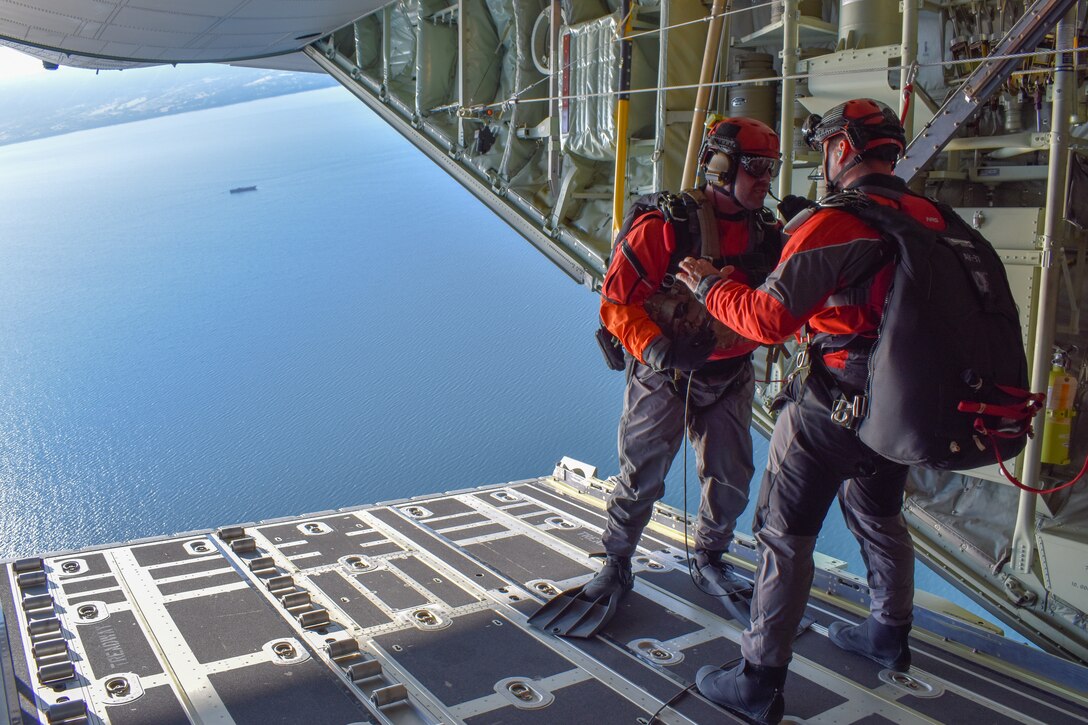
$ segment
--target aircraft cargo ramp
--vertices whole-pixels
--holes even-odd
[[[636,560],[636,588],[601,635],[591,640],[562,640],[529,627],[525,618],[554,592],[585,580],[598,565],[587,555],[598,550],[608,485],[591,468],[565,459],[552,476],[380,504],[7,562],[1,578],[3,703],[13,723],[472,723],[645,723],[668,701],[655,723],[717,723],[735,720],[693,690],[676,698],[701,666],[738,658],[740,631],[717,602],[694,587],[684,562],[683,517],[660,506]],[[799,637],[786,691],[788,723],[1079,723],[1088,716],[1088,669],[1006,639],[986,627],[919,606],[912,643],[914,667],[900,675],[836,648],[825,635],[832,621],[861,619],[867,599],[865,581],[841,570],[841,562],[822,558],[808,611],[817,623]],[[750,539],[742,539],[732,554],[749,577],[755,553]]]

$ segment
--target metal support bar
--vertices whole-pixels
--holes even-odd
[[[895,174],[908,182],[925,166],[935,158],[956,133],[980,108],[981,102],[988,98],[1009,76],[1021,61],[1020,59],[982,60],[977,68],[970,74],[957,93],[953,94],[921,132],[908,146],[904,156],[897,164]],[[1050,29],[1055,26],[1070,8],[1075,6],[1077,0],[1036,0],[990,54],[998,57],[1015,54],[1035,48]]]
[[[549,41],[550,43],[549,60],[549,131],[547,147],[547,169],[550,193],[555,200],[559,192],[561,160],[560,155],[560,140],[559,61],[560,53],[559,42],[560,28],[562,21],[560,0],[552,0],[550,7]]]
[[[702,140],[703,130],[711,89],[710,84],[717,61],[724,22],[723,13],[726,6],[726,0],[713,0],[707,38],[700,75],[694,115],[690,132],[681,185],[681,190],[694,187],[698,159],[696,159]]]
[[[621,7],[622,18],[619,30],[623,39],[620,42],[620,66],[618,76],[616,99],[616,137],[612,203],[612,238],[616,238],[621,226],[625,207],[628,142],[628,121],[629,113],[632,53],[632,42],[629,37],[632,27],[632,17],[634,10],[631,0],[622,0]]]
[[[390,64],[390,60],[392,45],[391,41],[392,31],[392,19],[393,5],[387,5],[382,10],[381,23],[382,21],[382,30],[381,41],[382,45],[381,52],[382,59],[381,68],[381,80],[382,86],[388,88],[391,76]]]
[[[794,77],[797,71],[799,40],[799,11],[798,0],[785,0],[782,17],[783,27],[782,76],[780,126],[780,148],[782,156],[782,167],[780,171],[778,195],[781,199],[792,192],[794,129],[794,113],[796,89],[796,81]]]
[[[1056,48],[1058,52],[1054,76],[1047,186],[1047,198],[1042,239],[1043,260],[1040,271],[1040,286],[1031,374],[1031,390],[1047,390],[1054,335],[1054,320],[1056,312],[1060,273],[1055,264],[1055,252],[1061,254],[1059,235],[1064,211],[1072,71],[1071,53],[1077,14],[1074,7],[1059,24],[1056,33]],[[1015,528],[1012,541],[1012,553],[1009,566],[1015,573],[1026,574],[1031,571],[1034,551],[1035,516],[1037,494],[1021,490]],[[1038,488],[1045,410],[1040,410],[1033,422],[1036,434],[1028,439],[1024,454],[1022,481],[1029,487]]]
[[[904,113],[908,101],[904,91],[911,80],[913,65],[917,61],[918,40],[918,0],[902,0],[902,28],[900,69],[900,102],[898,111],[903,123],[906,138],[913,138],[913,113]]]
[[[465,53],[466,39],[471,32],[464,22],[458,22],[457,27],[456,93],[456,98],[460,108],[464,108],[476,100],[469,96]],[[455,118],[457,131],[454,137],[454,149],[468,145],[468,134],[465,117],[459,113]],[[423,49],[419,47],[419,39],[417,34],[416,53],[422,53]]]
[[[662,191],[664,184],[664,163],[665,137],[667,129],[667,92],[663,90],[668,84],[668,65],[669,49],[668,30],[670,22],[670,4],[666,2],[660,5],[659,30],[658,34],[659,42],[659,52],[655,114],[655,145],[653,159],[653,175],[652,182],[654,191]]]

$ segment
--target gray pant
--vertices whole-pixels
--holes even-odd
[[[724,552],[732,541],[736,520],[747,506],[750,483],[754,471],[750,430],[753,381],[751,361],[745,357],[725,371],[698,371],[692,376],[687,431],[697,456],[702,495],[694,535],[696,548]],[[607,509],[608,520],[602,539],[607,554],[633,556],[641,534],[652,515],[653,504],[664,496],[664,480],[684,439],[686,373],[678,385],[670,374],[659,373],[629,357],[623,410],[618,431],[620,469]]]
[[[907,467],[884,459],[860,442],[854,432],[831,421],[831,394],[819,373],[812,373],[805,386],[795,379],[783,395],[784,406],[777,420],[770,445],[768,463],[759,494],[754,522],[759,562],[756,574],[751,625],[742,638],[742,654],[751,663],[776,667],[789,663],[795,630],[802,619],[814,574],[813,553],[826,513],[837,496],[849,529],[860,543],[870,588],[872,616],[878,621],[892,626],[910,624],[912,617],[914,557],[912,540],[901,512]]]

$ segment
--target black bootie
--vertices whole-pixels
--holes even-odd
[[[745,661],[730,670],[707,666],[700,669],[696,676],[696,687],[702,695],[730,711],[744,716],[761,725],[774,725],[780,722],[784,713],[783,689],[788,670],[787,666],[774,667],[758,665]]]
[[[714,552],[700,549],[695,551],[694,561],[697,584],[708,593],[719,596],[739,591],[751,590],[751,584],[740,578],[731,564],[722,561],[723,552]],[[710,584],[710,589],[705,588],[703,584]]]
[[[633,576],[631,564],[631,557],[608,554],[605,564],[595,577],[584,585],[582,592],[586,598],[593,599],[618,593],[624,593],[633,589]]]
[[[829,638],[840,648],[864,656],[888,669],[899,672],[907,672],[911,664],[911,655],[907,639],[912,625],[902,625],[896,626],[883,624],[870,617],[858,625],[851,625],[844,622],[833,622],[829,628]]]

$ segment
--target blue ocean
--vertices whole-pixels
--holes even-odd
[[[617,471],[616,436],[624,377],[605,368],[594,340],[598,297],[576,284],[344,90],[334,88],[115,126],[0,147],[0,531],[0,557],[13,557],[331,509],[547,474],[563,455],[597,465],[603,477]],[[858,548],[835,511],[818,547],[863,572]],[[668,504],[683,505],[683,462],[679,456],[668,480]],[[919,567],[919,587],[964,601],[935,575]],[[689,455],[687,506],[697,507],[698,487]],[[767,444],[757,436],[755,495]],[[231,195],[229,188],[251,185],[258,191]]]

